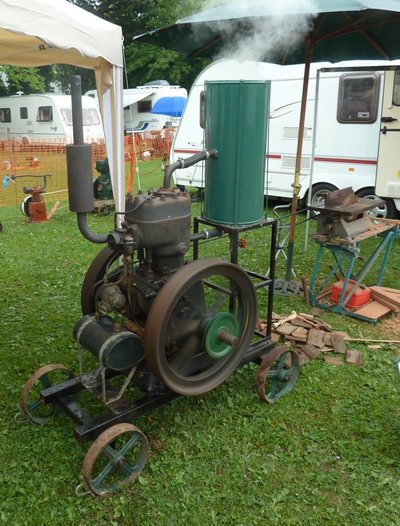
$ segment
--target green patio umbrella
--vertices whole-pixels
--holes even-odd
[[[304,63],[305,67],[293,188],[286,274],[287,282],[291,277],[293,260],[297,204],[300,187],[300,174],[310,62],[335,62],[358,59],[377,60],[381,59],[388,60],[400,58],[400,0],[298,0],[294,2],[265,0],[232,0],[212,9],[206,10],[179,20],[173,25],[135,37],[136,41],[150,43],[174,50],[186,57],[222,57],[224,49],[247,38],[262,26],[263,36],[266,41],[269,37],[269,26],[275,31],[278,23],[282,32],[287,31],[287,38],[280,38],[276,45],[269,46],[264,55],[258,49],[258,56],[252,58],[280,64]],[[297,40],[292,38],[300,19],[303,25]],[[253,51],[249,49],[248,59]]]

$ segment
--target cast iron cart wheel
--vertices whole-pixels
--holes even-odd
[[[260,400],[272,403],[284,395],[291,391],[295,384],[299,374],[299,361],[297,353],[292,350],[288,350],[287,347],[276,347],[269,352],[264,358],[259,368],[256,380],[256,387]],[[290,356],[290,362],[288,359]]]
[[[179,269],[166,283],[155,298],[146,321],[144,343],[147,364],[151,371],[163,381],[174,392],[184,395],[196,395],[204,393],[220,385],[238,366],[249,344],[254,331],[257,314],[257,301],[254,287],[246,272],[236,265],[216,259],[203,259],[193,261]]]
[[[90,265],[85,275],[81,290],[81,306],[82,314],[85,315],[95,312],[96,308],[95,302],[97,289],[101,285],[109,267],[118,259],[121,254],[119,251],[113,251],[107,246],[100,251]],[[111,281],[119,275],[119,271],[115,271],[115,273],[112,272],[108,279]]]
[[[29,379],[26,383],[22,391],[20,399],[20,408],[23,415],[25,415],[30,422],[35,423],[43,424],[58,414],[61,410],[51,404],[43,404],[40,398],[40,392],[45,389],[62,382],[68,379],[73,378],[73,374],[62,364],[49,364],[38,369]]]
[[[139,476],[148,459],[149,444],[145,436],[134,424],[121,423],[111,427],[98,436],[90,447],[85,457],[82,470],[82,476],[86,486],[94,495],[101,496],[118,489],[124,484],[131,482]]]

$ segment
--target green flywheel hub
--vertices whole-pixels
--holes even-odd
[[[205,349],[210,356],[215,359],[219,359],[224,357],[231,352],[234,347],[238,343],[240,330],[238,319],[228,312],[222,312],[213,317],[208,323],[204,332],[203,341]]]

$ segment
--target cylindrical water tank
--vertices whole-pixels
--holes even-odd
[[[205,133],[207,150],[214,149],[218,150],[218,158],[206,162],[203,217],[216,223],[237,226],[255,223],[264,217],[264,188],[270,89],[270,81],[234,80],[236,81],[205,81]]]

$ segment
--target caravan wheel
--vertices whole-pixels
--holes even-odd
[[[370,187],[362,189],[356,193],[357,197],[362,198],[366,198],[374,200],[382,199],[386,203],[383,205],[379,205],[368,211],[368,215],[373,218],[384,218],[397,219],[398,215],[396,208],[392,199],[387,199],[378,197],[374,192],[374,189]]]
[[[319,183],[312,186],[312,196],[310,202],[311,206],[316,207],[323,207],[325,204],[325,198],[328,193],[338,190],[338,188],[331,184],[327,183]]]

